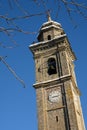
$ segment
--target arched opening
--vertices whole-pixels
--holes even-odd
[[[57,73],[56,66],[56,62],[54,58],[50,58],[49,60],[48,58],[48,73],[49,75],[56,74]]]
[[[48,37],[48,40],[51,40],[51,35],[48,35],[47,39]]]
[[[58,122],[58,116],[56,116],[56,122]]]

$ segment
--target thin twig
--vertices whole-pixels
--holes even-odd
[[[0,59],[5,65],[14,76],[23,86],[25,89],[25,84],[23,80],[20,78],[19,77],[15,72],[7,63],[1,55],[0,58]]]

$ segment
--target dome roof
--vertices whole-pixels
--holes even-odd
[[[42,24],[41,28],[39,29],[41,30],[52,27],[59,28],[61,29],[61,24],[50,19],[50,20]]]

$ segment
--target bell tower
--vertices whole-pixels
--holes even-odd
[[[80,101],[80,93],[77,86],[74,69],[74,65],[73,61],[77,59],[71,47],[66,34],[61,26],[61,24],[51,20],[50,15],[48,18],[48,22],[44,23],[41,27],[37,38],[39,43],[35,43],[31,45],[30,46],[31,52],[32,51],[35,62],[36,78],[36,83],[34,84],[33,85],[36,90],[37,99],[38,119],[38,130],[85,130],[84,122],[82,112]]]

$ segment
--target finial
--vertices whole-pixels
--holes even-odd
[[[50,21],[51,21],[50,10],[48,10],[47,13],[47,20]]]

